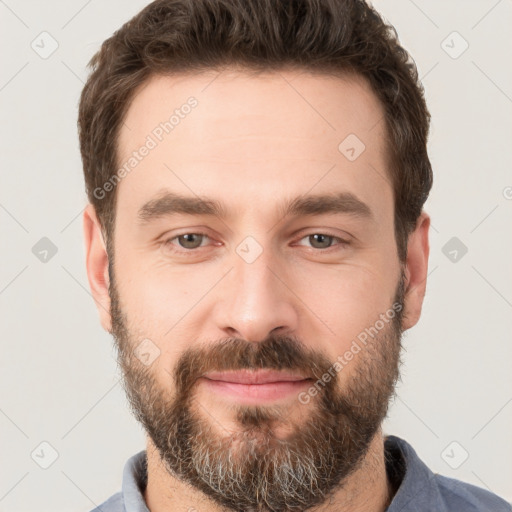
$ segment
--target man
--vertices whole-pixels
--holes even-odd
[[[363,1],[305,0],[296,3],[265,0],[156,0],[107,40],[91,62],[93,69],[81,97],[79,119],[80,141],[89,203],[84,214],[87,272],[103,327],[113,334],[131,408],[147,432],[147,448],[130,458],[124,469],[122,490],[95,509],[102,512],[229,511],[438,511],[510,511],[506,501],[483,489],[432,473],[405,440],[382,434],[382,424],[399,375],[401,334],[418,322],[425,292],[429,251],[429,216],[422,208],[432,186],[432,173],[426,147],[430,118],[415,69],[391,28]]]

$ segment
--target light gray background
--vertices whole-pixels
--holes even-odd
[[[0,511],[86,512],[120,489],[122,470],[127,457],[144,448],[144,433],[129,413],[116,364],[112,338],[101,329],[86,277],[81,215],[86,202],[76,128],[78,98],[86,77],[86,64],[103,40],[148,3],[141,0],[38,1],[0,0],[2,60],[0,79],[2,184],[0,194],[2,257],[0,268],[1,351],[0,362]],[[373,4],[396,28],[403,44],[415,59],[424,85],[432,120],[429,148],[436,181],[425,208],[432,218],[429,277],[422,319],[406,336],[402,379],[384,431],[406,438],[433,471],[487,488],[512,502],[512,342],[512,245],[511,234],[512,201],[511,146],[512,136],[512,71],[510,60],[512,1],[379,0]],[[45,236],[55,244],[58,252],[43,263],[31,250]],[[445,245],[455,236],[469,251],[454,262]],[[51,40],[40,33],[46,30],[60,45],[46,60],[30,47],[33,40],[40,53],[51,49]],[[39,466],[51,463],[52,449],[40,443],[48,442],[59,456],[46,470]],[[455,30],[470,46],[456,58],[464,43]]]

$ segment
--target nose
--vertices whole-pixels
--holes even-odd
[[[270,334],[279,331],[280,336],[297,331],[299,317],[298,306],[300,302],[294,294],[291,273],[286,271],[286,265],[279,262],[277,258],[272,258],[270,249],[261,253],[256,260],[249,263],[240,256],[233,259],[234,267],[224,279],[217,296],[218,300],[215,311],[217,325],[228,337],[236,337],[256,342],[265,340]]]

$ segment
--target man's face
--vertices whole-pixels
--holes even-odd
[[[257,76],[225,71],[216,78],[216,73],[150,79],[134,98],[119,136],[120,168],[143,145],[149,147],[117,186],[116,230],[114,239],[115,267],[110,269],[112,332],[116,339],[130,403],[171,474],[186,481],[222,505],[237,510],[304,510],[320,501],[360,464],[383,419],[398,375],[401,327],[400,305],[404,298],[404,276],[398,260],[393,223],[393,194],[385,163],[383,108],[364,81],[285,72]],[[276,370],[300,378],[294,383],[260,386],[223,385],[203,377],[213,372],[243,370]],[[221,202],[224,215],[170,213],[171,201],[155,203],[167,192]],[[321,212],[310,207],[284,214],[284,206],[297,197],[352,194],[337,211]],[[179,120],[167,133],[160,124],[168,120],[177,108]],[[181,108],[191,96],[197,100],[194,108]]]

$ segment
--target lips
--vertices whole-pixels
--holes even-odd
[[[280,371],[268,370],[241,370],[243,371],[217,372],[209,372],[204,375],[204,377],[211,380],[231,383],[251,385],[264,384],[283,382],[294,382],[298,381],[309,380],[307,376],[301,375],[296,373],[292,373]]]

